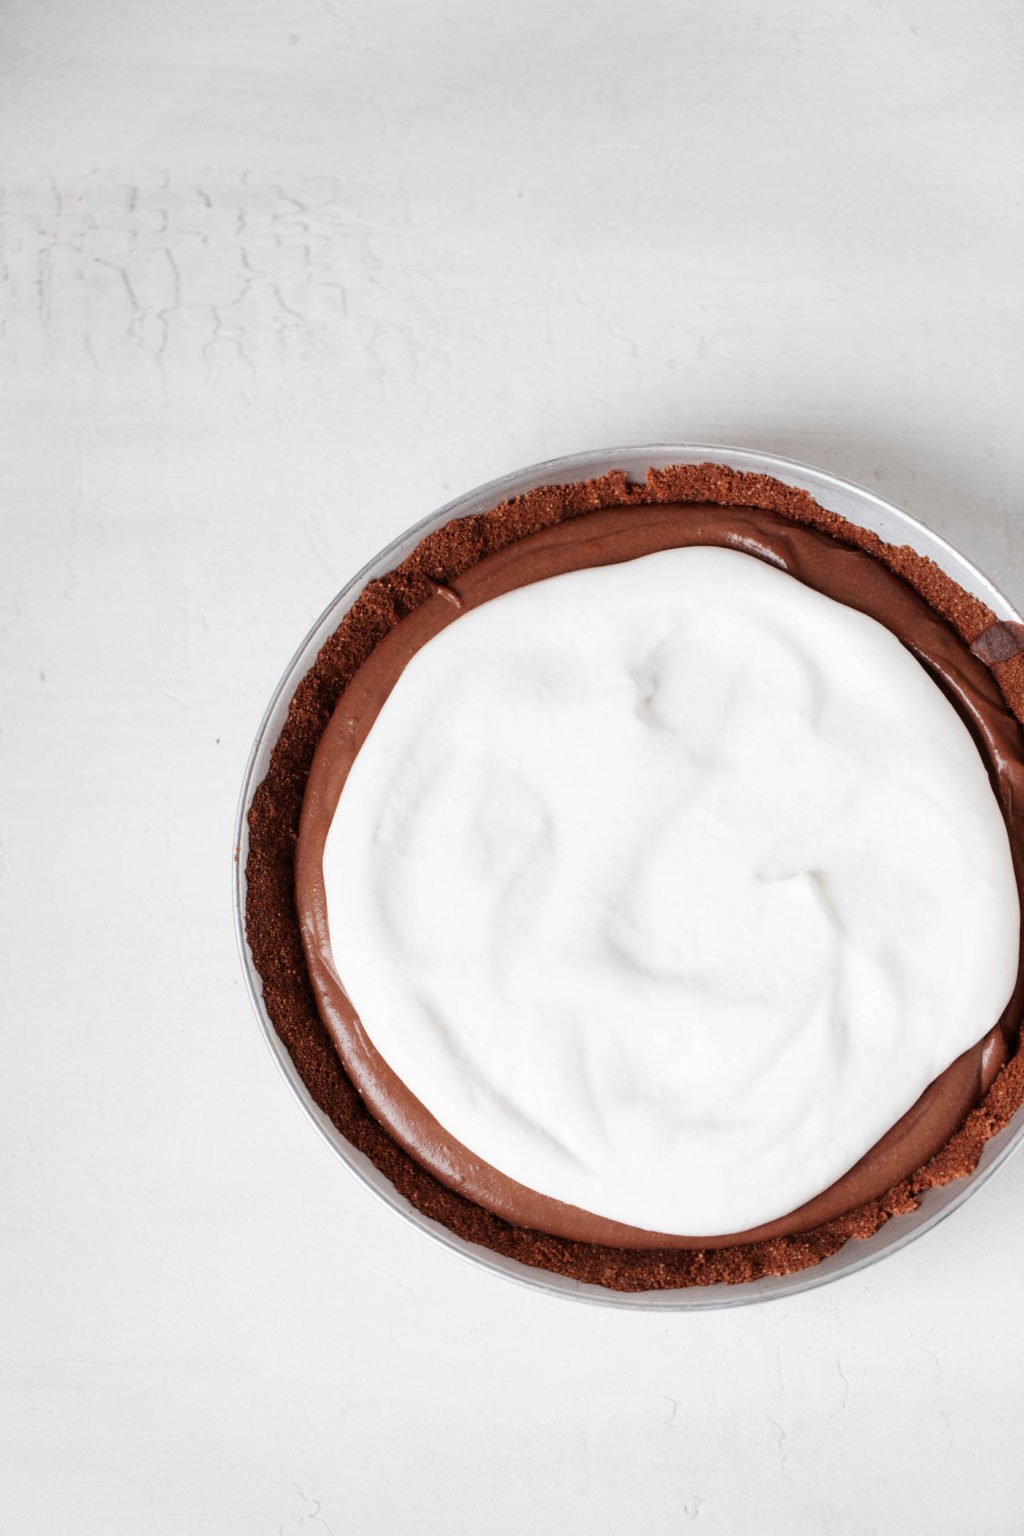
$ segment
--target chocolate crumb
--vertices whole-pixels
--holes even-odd
[[[989,627],[976,638],[971,647],[974,654],[986,664],[1004,662],[1024,652],[1024,625],[1013,622],[1001,621]]]

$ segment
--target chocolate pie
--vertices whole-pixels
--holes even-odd
[[[1024,642],[930,561],[825,511],[805,493],[767,477],[702,464],[543,488],[428,535],[397,568],[364,590],[299,686],[251,813],[246,932],[269,1014],[316,1103],[418,1209],[464,1238],[531,1265],[623,1291],[741,1281],[803,1269],[915,1207],[925,1190],[967,1174],[1024,1097],[1019,1041],[1022,998],[1019,889],[1024,867]]]

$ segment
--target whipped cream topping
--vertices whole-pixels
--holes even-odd
[[[507,593],[465,614],[412,655],[359,752],[342,792],[324,851],[325,893],[334,964],[370,1039],[390,1066],[450,1134],[509,1178],[573,1206],[648,1230],[715,1234],[752,1228],[799,1206],[850,1168],[958,1055],[981,1038],[1000,1016],[1016,981],[1020,914],[1005,826],[969,731],[925,671],[886,628],[743,553],[695,546],[553,577]]]

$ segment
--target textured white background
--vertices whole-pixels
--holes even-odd
[[[4,1071],[0,1083],[0,1501],[4,1531],[83,1536],[369,1536],[540,1532],[814,1536],[1014,1536],[1019,1533],[1024,1163],[1019,1158],[937,1232],[869,1272],[792,1302],[695,1317],[628,1316],[543,1299],[464,1266],[378,1206],[334,1161],[283,1088],[248,1009],[232,944],[228,875],[232,814],[244,758],[263,705],[294,645],[343,580],[390,536],[458,490],[530,460],[603,443],[684,438],[771,447],[870,483],[955,540],[1021,604],[1020,486],[1024,483],[1024,12],[1016,0],[532,1],[498,7],[465,0],[6,0],[1,20],[2,300],[1,829]]]

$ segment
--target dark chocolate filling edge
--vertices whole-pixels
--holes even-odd
[[[298,686],[265,778],[252,797],[245,927],[268,1013],[316,1104],[418,1210],[463,1238],[525,1263],[616,1290],[647,1290],[744,1281],[806,1269],[829,1256],[853,1237],[868,1238],[893,1216],[915,1210],[924,1191],[973,1172],[987,1140],[1006,1125],[1024,1099],[1024,1055],[1018,1050],[952,1139],[927,1164],[880,1197],[809,1231],[725,1249],[619,1249],[554,1237],[510,1224],[449,1189],[406,1153],[369,1113],[349,1079],[318,1013],[305,964],[294,899],[294,853],[305,784],[314,752],[335,704],[362,661],[399,620],[485,556],[539,529],[598,508],[680,501],[742,504],[771,510],[869,553],[907,581],[989,665],[1014,716],[1024,722],[1024,655],[991,657],[984,638],[999,628],[994,614],[929,560],[905,546],[886,546],[873,534],[818,506],[809,495],[776,480],[708,464],[649,471],[646,484],[631,484],[621,472],[576,485],[545,486],[478,516],[453,521],[424,539],[398,568],[368,585]]]

